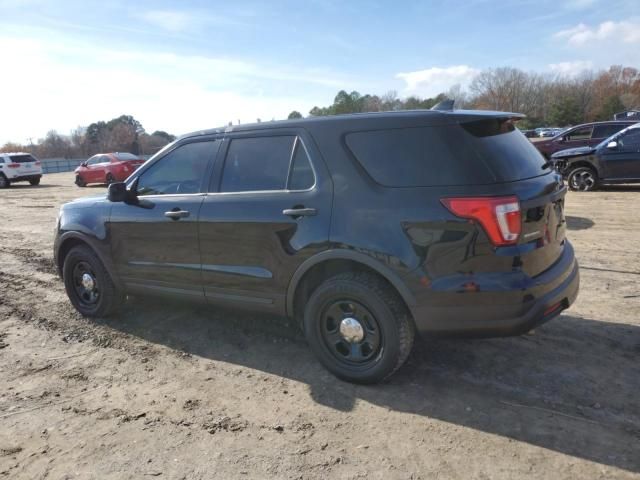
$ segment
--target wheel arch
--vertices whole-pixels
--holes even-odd
[[[80,232],[73,231],[64,233],[56,242],[54,254],[54,260],[59,274],[61,277],[65,258],[74,247],[81,245],[87,246],[91,251],[95,253],[102,263],[116,286],[120,286],[119,278],[116,274],[114,265],[111,261],[104,253],[96,240],[87,235]]]
[[[339,273],[356,270],[370,271],[383,278],[400,297],[411,313],[416,303],[414,295],[396,272],[379,261],[363,253],[345,249],[334,249],[322,252],[304,261],[296,270],[289,283],[286,296],[286,312],[289,317],[299,320],[299,312],[296,305],[304,293],[308,294],[324,279]]]

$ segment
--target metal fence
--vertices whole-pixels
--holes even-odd
[[[72,171],[84,161],[87,159],[85,158],[76,159],[54,158],[49,159],[45,159],[41,160],[42,168],[44,173],[50,173],[67,172]]]
[[[60,158],[51,158],[47,159],[41,159],[42,168],[44,174],[50,173],[69,172],[75,170],[82,162],[88,160],[85,158],[70,159]],[[152,156],[150,155],[141,155],[138,157],[146,160]]]

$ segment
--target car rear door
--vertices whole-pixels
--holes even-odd
[[[220,141],[213,138],[200,137],[195,141],[191,140],[177,145],[140,171],[139,175],[129,181],[130,188],[136,178],[139,204],[113,203],[109,225],[113,259],[118,274],[129,290],[185,295],[195,298],[204,299],[201,283],[201,266],[198,239],[198,219],[213,163]]]
[[[236,304],[283,313],[286,293],[290,278],[301,263],[315,253],[327,248],[331,213],[332,185],[328,172],[310,136],[302,129],[281,129],[262,132],[229,134],[225,139],[210,187],[200,211],[200,239],[203,285],[206,298],[211,303]]]
[[[604,147],[600,155],[600,160],[602,164],[602,168],[605,173],[605,178],[612,180],[635,180],[640,179],[640,128],[634,128],[624,132],[615,139],[618,145],[614,148]]]

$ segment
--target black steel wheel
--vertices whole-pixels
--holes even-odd
[[[574,191],[592,191],[596,189],[598,185],[598,175],[592,168],[586,167],[579,167],[572,170],[567,177],[567,182],[570,189]]]
[[[346,363],[361,364],[371,361],[382,349],[382,338],[380,326],[371,312],[363,304],[347,299],[342,299],[328,304],[326,308],[322,313],[320,326],[322,338],[328,351],[338,360]]]
[[[96,254],[87,246],[82,245],[72,248],[64,259],[63,270],[63,278],[67,294],[73,305],[81,314],[91,317],[98,317],[107,316],[117,310],[122,303],[124,298],[114,284],[109,274]]]
[[[337,275],[326,280],[312,292],[306,303],[304,314],[304,331],[311,348],[325,367],[339,378],[356,383],[376,383],[389,377],[405,362],[411,350],[415,333],[415,327],[406,306],[396,292],[377,275],[365,272],[351,272]]]
[[[109,185],[115,181],[111,173],[107,173],[106,178],[106,184]]]

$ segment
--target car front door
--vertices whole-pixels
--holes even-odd
[[[564,135],[562,145],[562,149],[566,149],[588,145],[593,133],[593,126],[589,125],[588,126],[578,127],[570,131]]]
[[[98,166],[102,161],[102,155],[95,155],[86,161],[86,164],[83,168],[83,175],[85,183],[95,183],[99,181],[97,178],[97,172]]]
[[[177,294],[203,299],[203,290],[201,284],[201,266],[198,239],[198,219],[212,165],[220,142],[212,138],[180,144],[149,164],[134,178],[128,182],[132,188],[136,179],[139,204],[113,203],[109,226],[113,258],[118,274],[128,290]]]
[[[636,180],[640,179],[640,128],[635,128],[625,131],[615,139],[616,146],[612,148],[604,147],[601,155],[601,159],[606,178],[612,180]]]
[[[206,298],[211,303],[236,304],[281,313],[285,311],[286,292],[290,278],[301,263],[315,253],[327,248],[331,213],[332,182],[318,151],[305,131],[298,130],[271,130],[268,134],[262,133],[230,134],[225,140],[200,215],[200,238],[203,286]]]

